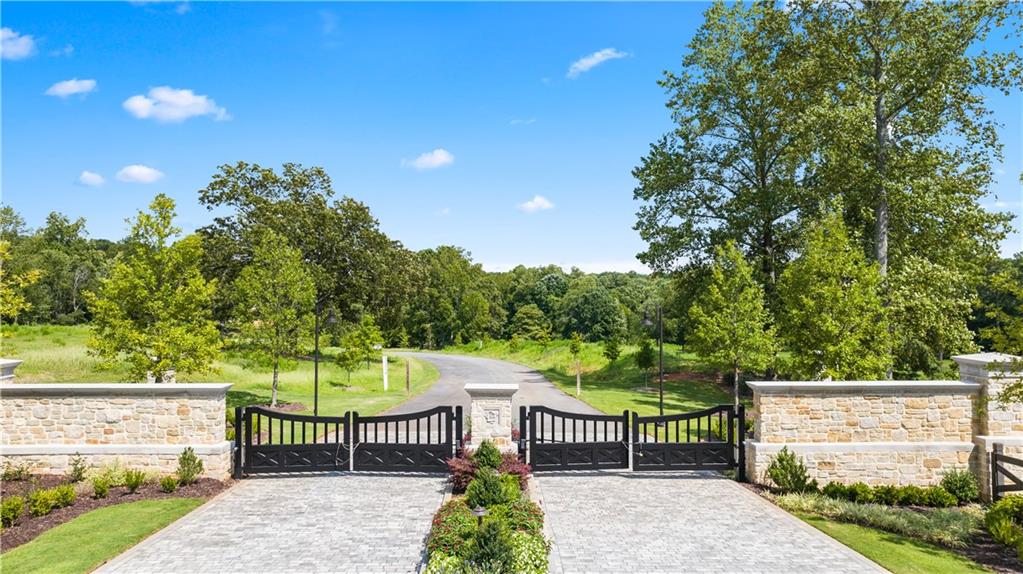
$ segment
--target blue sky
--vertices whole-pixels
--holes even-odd
[[[635,231],[632,171],[649,144],[672,126],[657,81],[663,69],[677,69],[687,43],[702,19],[706,3],[600,4],[488,4],[68,3],[3,3],[0,14],[4,35],[2,70],[2,199],[37,227],[52,209],[87,219],[91,236],[116,239],[125,235],[124,220],[162,191],[178,200],[179,224],[189,231],[212,219],[195,197],[219,165],[242,160],[275,167],[286,161],[324,166],[333,178],[335,190],[367,203],[388,234],[416,250],[447,243],[462,246],[489,269],[505,269],[517,263],[577,265],[586,270],[643,269],[634,256],[645,247]],[[1016,178],[1023,168],[1023,97],[991,94],[989,101],[1002,128],[1006,159],[986,206],[1023,214],[1023,196]],[[1018,232],[1002,246],[1006,254],[1023,250]]]

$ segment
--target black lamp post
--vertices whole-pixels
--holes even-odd
[[[488,513],[487,509],[486,509],[481,506],[478,506],[470,512],[477,517],[478,524],[478,528],[482,527],[483,519]]]
[[[663,345],[663,318],[661,306],[659,302],[656,307],[656,311],[658,330],[659,362],[659,415],[664,416],[664,403],[663,399],[664,383]],[[649,327],[654,325],[644,311],[643,325]]]
[[[317,297],[314,316],[314,416],[318,415],[318,368],[320,355],[319,348],[320,318],[322,310],[322,300]],[[326,320],[326,324],[334,324],[337,320],[332,311]]]

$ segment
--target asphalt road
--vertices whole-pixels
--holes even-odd
[[[440,379],[425,392],[389,410],[384,414],[396,414],[416,412],[442,405],[462,406],[467,415],[469,407],[469,397],[463,388],[468,383],[519,383],[519,389],[513,399],[513,411],[517,426],[519,405],[541,405],[564,411],[591,414],[604,414],[591,406],[561,391],[537,371],[522,365],[505,361],[476,357],[436,353],[409,352],[394,354],[402,356],[409,356],[432,363],[440,372]]]

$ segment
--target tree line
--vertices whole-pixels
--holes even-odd
[[[726,369],[777,372],[794,378],[858,378],[932,376],[944,368],[950,355],[983,347],[1022,352],[1020,286],[1023,282],[1023,256],[1001,259],[997,247],[1010,230],[1011,214],[984,209],[996,165],[1003,160],[997,120],[987,104],[984,90],[1019,93],[1023,68],[1018,47],[997,51],[996,36],[1020,37],[1020,6],[1004,2],[796,2],[713,3],[676,71],[666,71],[660,84],[666,91],[674,129],[653,143],[634,171],[638,183],[634,195],[641,203],[635,226],[649,247],[638,257],[656,271],[674,277],[679,336]]]

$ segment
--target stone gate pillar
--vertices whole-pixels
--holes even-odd
[[[470,429],[471,439],[466,448],[475,449],[483,440],[489,440],[503,452],[514,452],[518,447],[512,439],[513,420],[512,399],[518,388],[517,383],[468,383],[464,388],[471,398],[470,415]]]

